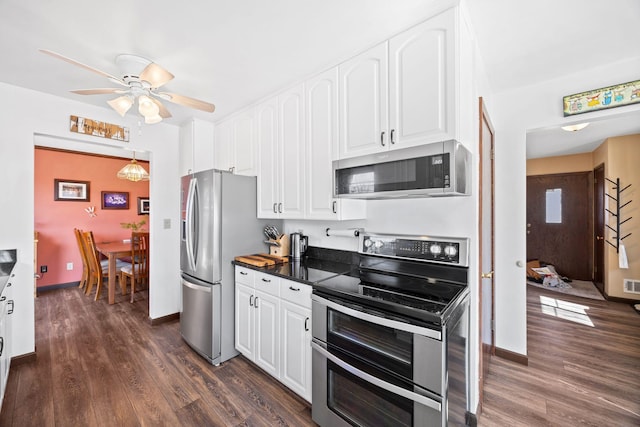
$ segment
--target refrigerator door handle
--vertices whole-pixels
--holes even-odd
[[[186,204],[186,219],[187,223],[186,228],[186,244],[185,244],[188,262],[192,271],[195,271],[196,267],[196,254],[194,254],[194,241],[195,227],[194,220],[195,222],[194,207],[195,201],[197,197],[197,180],[193,178],[190,181]]]

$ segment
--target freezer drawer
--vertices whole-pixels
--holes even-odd
[[[220,363],[221,351],[220,323],[221,287],[219,283],[209,284],[183,275],[181,281],[183,307],[180,318],[180,327],[182,337],[194,350],[204,357],[211,363],[216,365]]]

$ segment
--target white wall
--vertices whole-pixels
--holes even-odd
[[[640,68],[640,57],[613,64],[607,64],[540,84],[498,94],[492,98],[489,111],[496,131],[496,151],[495,155],[496,175],[496,216],[495,221],[496,242],[496,271],[495,275],[496,297],[496,346],[520,354],[527,355],[526,311],[526,289],[524,269],[517,266],[516,262],[526,260],[526,134],[528,130],[565,124],[575,118],[563,118],[562,97],[570,94],[634,80],[638,78],[637,72]],[[586,120],[616,115],[640,110],[640,106],[629,106],[585,114],[580,117]]]
[[[100,108],[22,88],[0,83],[0,108],[3,113],[0,117],[0,162],[0,182],[3,182],[3,206],[0,223],[0,248],[18,248],[18,260],[13,292],[15,307],[13,326],[13,356],[35,352],[35,331],[33,287],[34,175],[34,140],[36,135],[61,140],[63,146],[68,142],[69,147],[85,144],[88,151],[97,146],[128,147],[150,151],[151,168],[150,195],[153,211],[150,217],[151,245],[150,276],[150,318],[156,318],[178,312],[180,308],[179,265],[179,191],[178,160],[178,127],[161,124],[143,126],[139,135],[136,118],[132,114],[123,119],[107,107]],[[96,137],[73,134],[69,131],[69,115],[76,115],[106,122],[122,124],[130,128],[130,143],[125,143]],[[165,218],[171,222],[171,228],[163,228]]]

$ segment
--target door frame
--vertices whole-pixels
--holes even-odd
[[[491,356],[495,354],[495,331],[493,323],[495,318],[495,283],[492,275],[494,270],[495,262],[495,162],[494,156],[495,150],[495,131],[488,114],[483,98],[479,96],[479,140],[478,144],[479,150],[479,188],[478,193],[479,215],[479,261],[478,298],[479,340],[478,344],[479,364],[478,382],[479,388],[478,413],[482,412],[484,381],[484,371],[488,372]],[[482,249],[482,242],[487,232],[483,226],[483,189],[486,184],[491,186],[491,197],[489,201],[491,208],[491,252],[490,256],[491,274],[490,281],[491,296],[483,295],[482,284],[483,279],[482,274],[483,261],[486,256]],[[483,298],[490,298],[491,324],[491,342],[488,351],[484,351],[483,336]],[[491,135],[490,143],[490,158],[486,160],[483,156],[485,142],[483,136],[485,125]],[[489,163],[491,170],[490,184],[483,182],[483,167],[485,163]]]

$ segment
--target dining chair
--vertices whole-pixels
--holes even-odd
[[[130,302],[133,303],[136,283],[148,285],[148,277],[149,279],[148,269],[149,259],[148,232],[132,232],[131,239],[131,265],[120,268],[120,281],[122,288],[126,290],[128,279],[131,279],[131,295]]]
[[[74,233],[78,246],[81,257],[83,268],[82,278],[81,279],[78,287],[82,289],[86,288],[89,278],[89,266],[88,264],[84,240],[83,242],[82,230],[74,228]]]
[[[89,275],[88,284],[85,293],[86,295],[90,295],[94,285],[96,285],[96,293],[94,299],[96,301],[99,299],[104,279],[108,277],[108,260],[101,260],[100,255],[96,247],[94,237],[92,231],[87,231],[83,233],[89,268]],[[116,263],[116,271],[130,264],[118,260]]]

